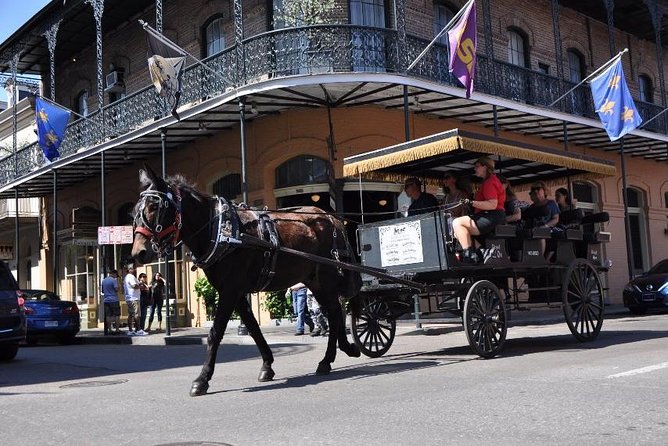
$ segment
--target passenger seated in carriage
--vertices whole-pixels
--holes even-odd
[[[505,189],[506,199],[504,205],[504,209],[506,218],[505,222],[518,228],[523,227],[522,216],[522,208],[528,207],[528,203],[519,200],[513,190],[508,180],[504,177],[500,175],[497,175]]]
[[[417,177],[410,177],[405,180],[404,189],[407,196],[411,198],[412,202],[408,209],[408,216],[412,216],[435,211],[439,205],[438,201],[435,196],[422,190],[422,183]]]
[[[473,189],[469,180],[461,176],[457,173],[453,171],[447,171],[443,178],[443,187],[445,194],[443,201],[443,204],[448,208],[452,207],[449,211],[453,218],[456,218],[470,213],[470,207],[467,205],[462,205],[454,207],[451,206],[459,203],[464,199],[473,199]]]
[[[548,189],[544,182],[538,181],[532,185],[530,192],[530,196],[532,203],[527,210],[525,220],[527,227],[534,228],[540,227],[553,228],[558,224],[560,211],[559,207],[555,201],[547,198],[549,193]]]
[[[478,189],[473,200],[468,203],[464,199],[464,203],[469,204],[475,212],[470,216],[462,216],[453,220],[453,231],[463,250],[462,263],[478,263],[482,261],[481,256],[473,246],[472,236],[483,235],[492,232],[497,225],[505,222],[504,204],[506,199],[505,190],[494,171],[495,163],[491,158],[485,156],[478,159],[474,165],[475,175],[484,180]]]

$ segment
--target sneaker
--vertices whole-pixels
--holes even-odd
[[[300,336],[304,335],[304,332],[303,331],[299,332],[299,331],[295,333],[295,336]]]
[[[321,331],[320,329],[316,329],[312,331],[310,335],[312,337],[320,336],[321,335]]]
[[[136,334],[136,332],[134,331],[128,331],[127,334],[129,336],[135,336]]]
[[[139,336],[145,336],[149,334],[143,330],[140,329],[140,330],[136,332],[136,335]]]

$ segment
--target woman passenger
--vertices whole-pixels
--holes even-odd
[[[482,183],[475,195],[474,200],[469,203],[475,213],[471,216],[463,216],[456,218],[453,222],[453,231],[463,250],[462,263],[480,263],[482,259],[473,247],[472,236],[483,235],[491,232],[499,224],[503,224],[505,220],[504,204],[505,200],[505,190],[494,172],[495,162],[490,158],[485,156],[478,159],[474,165],[475,175],[483,179]]]
[[[453,171],[447,171],[443,178],[443,187],[445,194],[443,204],[447,207],[459,203],[465,199],[471,199],[473,196],[471,184],[465,182],[459,175]],[[469,213],[468,206],[462,204],[449,210],[453,218],[456,218]]]
[[[561,212],[568,211],[572,210],[573,208],[572,200],[571,200],[569,192],[566,188],[560,188],[555,191],[555,200],[559,207]]]
[[[498,175],[498,177],[505,189],[506,199],[504,205],[506,223],[516,226],[521,226],[522,220],[521,221],[522,216],[521,207],[522,203],[516,196],[509,182],[505,177]]]

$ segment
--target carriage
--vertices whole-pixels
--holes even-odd
[[[359,296],[352,301],[352,336],[361,352],[370,357],[379,357],[388,351],[394,341],[397,319],[412,312],[423,315],[449,313],[461,318],[470,347],[481,357],[490,358],[502,351],[512,310],[543,308],[562,308],[569,330],[578,341],[591,341],[597,337],[603,323],[605,294],[602,275],[609,267],[601,246],[610,240],[610,233],[601,230],[609,215],[603,212],[584,215],[581,209],[564,213],[561,220],[564,224],[561,231],[539,228],[517,230],[517,226],[499,225],[493,232],[480,240],[484,261],[474,265],[460,262],[451,226],[451,209],[445,207],[425,214],[360,225],[357,230],[358,250],[362,266],[372,271],[382,270],[387,275],[362,274],[363,285]],[[496,159],[497,171],[507,178],[517,191],[540,179],[550,185],[615,175],[614,163],[572,152],[553,150],[456,130],[452,130],[344,159],[344,176],[399,182],[407,176],[416,176],[426,183],[437,184],[447,169],[469,173],[475,159],[483,154]],[[546,260],[544,250],[546,245],[554,249],[553,259]]]

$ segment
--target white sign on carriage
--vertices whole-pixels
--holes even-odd
[[[378,227],[380,248],[381,264],[384,267],[417,263],[424,262],[423,254],[421,224],[419,220],[404,223]]]

